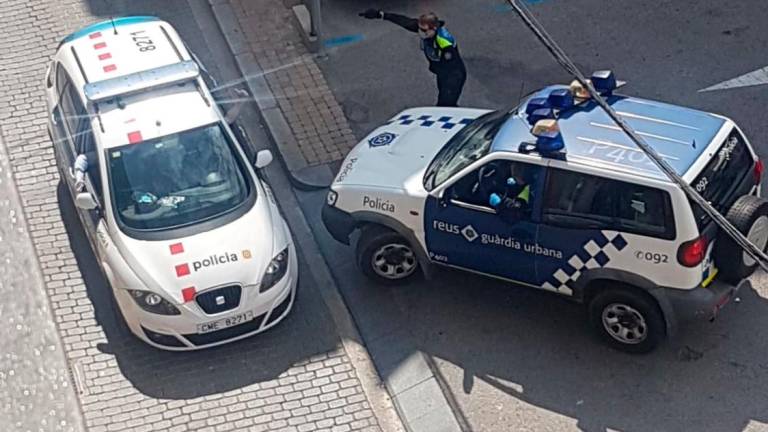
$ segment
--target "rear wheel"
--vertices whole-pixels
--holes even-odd
[[[768,201],[751,195],[745,195],[738,199],[726,214],[726,218],[760,250],[765,251],[768,244]],[[730,282],[737,282],[751,275],[757,267],[757,262],[723,231],[721,231],[716,244],[715,259],[718,267],[723,277]]]
[[[357,247],[358,265],[366,276],[380,283],[387,284],[395,284],[404,283],[414,278],[417,273],[419,264],[415,251],[406,239],[395,232],[380,226],[368,226],[363,229]]]
[[[633,353],[647,353],[656,348],[666,335],[666,325],[662,314],[656,302],[648,296],[627,288],[611,288],[597,294],[588,305],[591,325],[598,336],[611,346],[622,351]]]

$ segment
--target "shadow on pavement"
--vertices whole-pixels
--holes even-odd
[[[195,352],[168,352],[156,349],[144,343],[134,336],[116,319],[117,308],[112,299],[111,289],[99,269],[67,189],[60,183],[57,189],[57,198],[69,241],[85,284],[88,296],[94,307],[96,321],[106,334],[106,342],[97,343],[96,348],[101,353],[114,355],[122,374],[142,393],[156,398],[185,399],[237,389],[255,383],[277,379],[286,370],[316,355],[336,350],[339,341],[332,327],[332,321],[325,310],[316,306],[321,300],[314,290],[300,287],[296,302],[290,315],[270,331],[230,344]]]

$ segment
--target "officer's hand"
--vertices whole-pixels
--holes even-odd
[[[499,206],[502,202],[502,198],[496,193],[491,193],[489,197],[489,203],[491,207],[495,208]]]
[[[381,19],[383,14],[382,11],[376,9],[370,8],[362,12],[358,15],[367,19]]]

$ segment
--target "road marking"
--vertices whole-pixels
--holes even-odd
[[[338,37],[327,39],[323,42],[326,47],[334,47],[359,42],[363,40],[364,36],[361,34],[354,34],[350,35],[346,35]]]
[[[763,85],[768,84],[768,66],[754,71],[729,80],[724,81],[715,85],[699,90],[699,92],[704,92],[729,89],[752,86]]]

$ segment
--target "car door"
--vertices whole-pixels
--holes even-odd
[[[65,120],[73,114],[63,104],[63,96],[71,86],[71,82],[63,66],[56,63],[51,70],[47,81],[46,90],[51,105],[50,132],[55,157],[59,168],[63,175],[63,179],[70,188],[69,169],[74,165],[74,145],[71,140]]]
[[[525,162],[498,159],[485,162],[461,177],[444,189],[441,197],[430,195],[427,199],[425,211],[425,241],[430,258],[435,261],[528,284],[536,281],[535,259],[536,255],[538,198],[544,171],[543,166]],[[522,185],[516,184],[515,190],[510,193],[505,189],[511,173],[516,173],[515,177],[522,177],[528,191],[527,203],[524,207],[511,212],[491,205],[489,196],[493,193],[513,199],[521,195]]]
[[[675,229],[669,195],[660,189],[621,181],[591,174],[550,167],[548,172],[544,195],[539,240],[542,247],[556,249],[562,253],[557,256],[540,256],[537,262],[539,284],[544,288],[566,294],[571,294],[577,280],[585,273],[605,268],[636,267],[645,263],[627,255],[625,249],[633,239],[642,238],[644,244],[653,244],[652,250],[656,252],[638,257],[655,264],[657,269],[674,259],[674,247]]]
[[[82,154],[86,156],[88,161],[88,169],[84,176],[85,190],[91,193],[99,204],[96,208],[88,210],[76,208],[83,225],[86,234],[96,254],[100,256],[99,249],[100,243],[97,239],[97,227],[100,222],[103,205],[103,198],[99,156],[97,150],[94,132],[92,128],[92,121],[75,87],[64,72],[62,78],[66,83],[60,98],[61,112],[63,116],[62,126],[66,136],[59,147],[64,161],[68,163],[65,176],[72,197],[76,197],[81,190],[78,190],[72,168],[78,155]],[[65,70],[60,65],[59,70]]]

